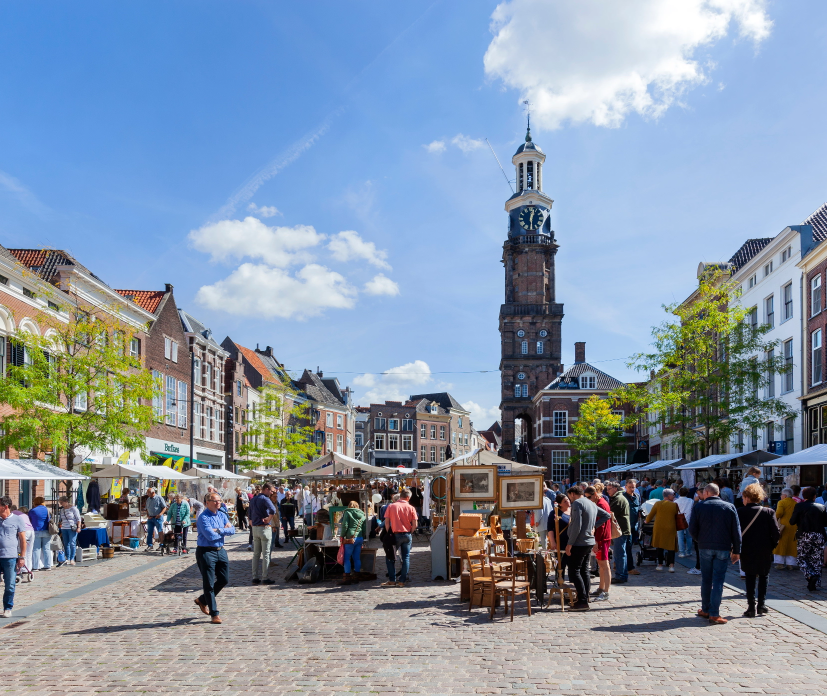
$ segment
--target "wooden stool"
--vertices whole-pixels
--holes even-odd
[[[118,543],[122,544],[125,537],[124,528],[128,531],[126,536],[131,536],[131,521],[127,520],[119,520],[117,521],[111,521],[112,527],[112,542],[115,541],[114,537],[115,527],[119,528],[120,532],[120,538]]]
[[[565,610],[564,607],[564,601],[567,597],[570,606],[574,606],[576,602],[576,592],[573,586],[565,585],[562,587],[549,587],[548,589],[549,593],[546,605],[546,608],[550,608],[555,597],[561,597],[561,609]]]

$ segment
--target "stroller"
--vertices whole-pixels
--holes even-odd
[[[25,564],[17,571],[16,578],[16,583],[20,583],[25,581],[30,583],[33,579],[33,572]]]
[[[639,537],[640,541],[639,545],[640,549],[637,554],[636,561],[637,566],[642,565],[643,561],[649,561],[658,562],[657,549],[652,546],[652,539],[654,527],[654,522],[650,523],[643,522],[640,531]]]
[[[176,553],[178,552],[179,544],[173,531],[164,532],[159,544],[160,555]]]

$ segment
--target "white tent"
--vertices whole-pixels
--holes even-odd
[[[827,464],[827,444],[820,444],[802,450],[798,452],[781,456],[767,465],[775,467],[786,467],[806,465],[822,465]]]
[[[257,469],[253,469],[247,470],[242,472],[242,475],[247,478],[257,478],[280,474],[281,472],[277,470],[273,469],[268,469],[261,468]]]
[[[175,471],[173,468],[164,466],[154,466],[115,464],[93,473],[91,478],[109,478],[109,479],[126,477],[133,478],[145,478],[163,480],[190,480],[197,477]]]
[[[387,468],[373,466],[339,453],[332,452],[314,461],[295,469],[282,472],[283,476],[290,478],[306,475],[343,475],[349,470],[359,471],[372,474],[388,476],[391,470]],[[330,469],[322,473],[321,470],[329,465]]]
[[[489,450],[475,449],[468,453],[457,457],[431,468],[419,470],[420,475],[442,474],[455,466],[495,465],[510,472],[523,472],[527,473],[545,471],[544,467],[515,462],[504,458]]]
[[[86,480],[90,477],[78,473],[62,469],[37,459],[0,459],[0,480]]]
[[[187,475],[198,478],[215,478],[239,480],[249,480],[250,477],[237,474],[226,469],[205,469],[197,467],[194,467],[183,472]]]
[[[717,467],[737,459],[743,459],[745,464],[754,465],[759,465],[773,460],[777,460],[779,456],[763,450],[755,450],[745,453],[733,453],[727,454],[711,455],[696,461],[676,466],[674,470],[694,470],[703,469],[711,467]]]

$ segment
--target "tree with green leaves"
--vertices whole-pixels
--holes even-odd
[[[716,447],[723,453],[730,441],[771,421],[795,417],[795,411],[774,395],[775,376],[790,370],[779,350],[779,343],[765,338],[770,326],[758,324],[757,310],[739,305],[740,284],[731,281],[727,272],[717,268],[700,275],[698,289],[684,302],[663,306],[670,318],[652,329],[652,351],[633,356],[629,366],[651,377],[647,383],[626,385],[612,394],[615,400],[633,404],[657,432],[680,445],[684,454],[702,457],[714,453]]]
[[[97,309],[85,307],[74,297],[59,292],[53,303],[59,308],[53,313],[41,312],[35,319],[41,330],[40,335],[19,328],[9,339],[10,347],[6,374],[0,378],[0,402],[8,407],[10,412],[0,417],[0,449],[10,448],[31,452],[52,452],[55,463],[65,455],[68,469],[73,470],[75,460],[96,451],[106,451],[116,447],[143,452],[145,448],[145,434],[152,422],[152,397],[160,389],[132,347],[136,332],[134,328],[118,318],[117,308]]]
[[[627,424],[622,414],[613,411],[613,401],[593,395],[580,404],[579,417],[572,425],[571,433],[564,441],[571,446],[575,453],[568,459],[572,464],[581,463],[582,453],[589,452],[594,454],[595,461],[608,460],[612,457],[625,454],[627,448],[624,433]]]
[[[240,454],[257,466],[281,470],[296,468],[316,458],[320,452],[320,446],[314,442],[315,431],[313,425],[309,425],[311,405],[301,400],[297,391],[286,381],[266,384],[260,391],[261,399],[254,418],[247,424],[246,443],[240,447]]]

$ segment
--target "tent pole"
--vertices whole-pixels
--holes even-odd
[[[447,546],[446,550],[447,558],[447,574],[449,582],[452,578],[451,557],[452,535],[452,486],[453,472],[449,470],[448,476],[446,478],[446,500],[447,504],[446,515],[446,521],[447,527],[446,532]]]

